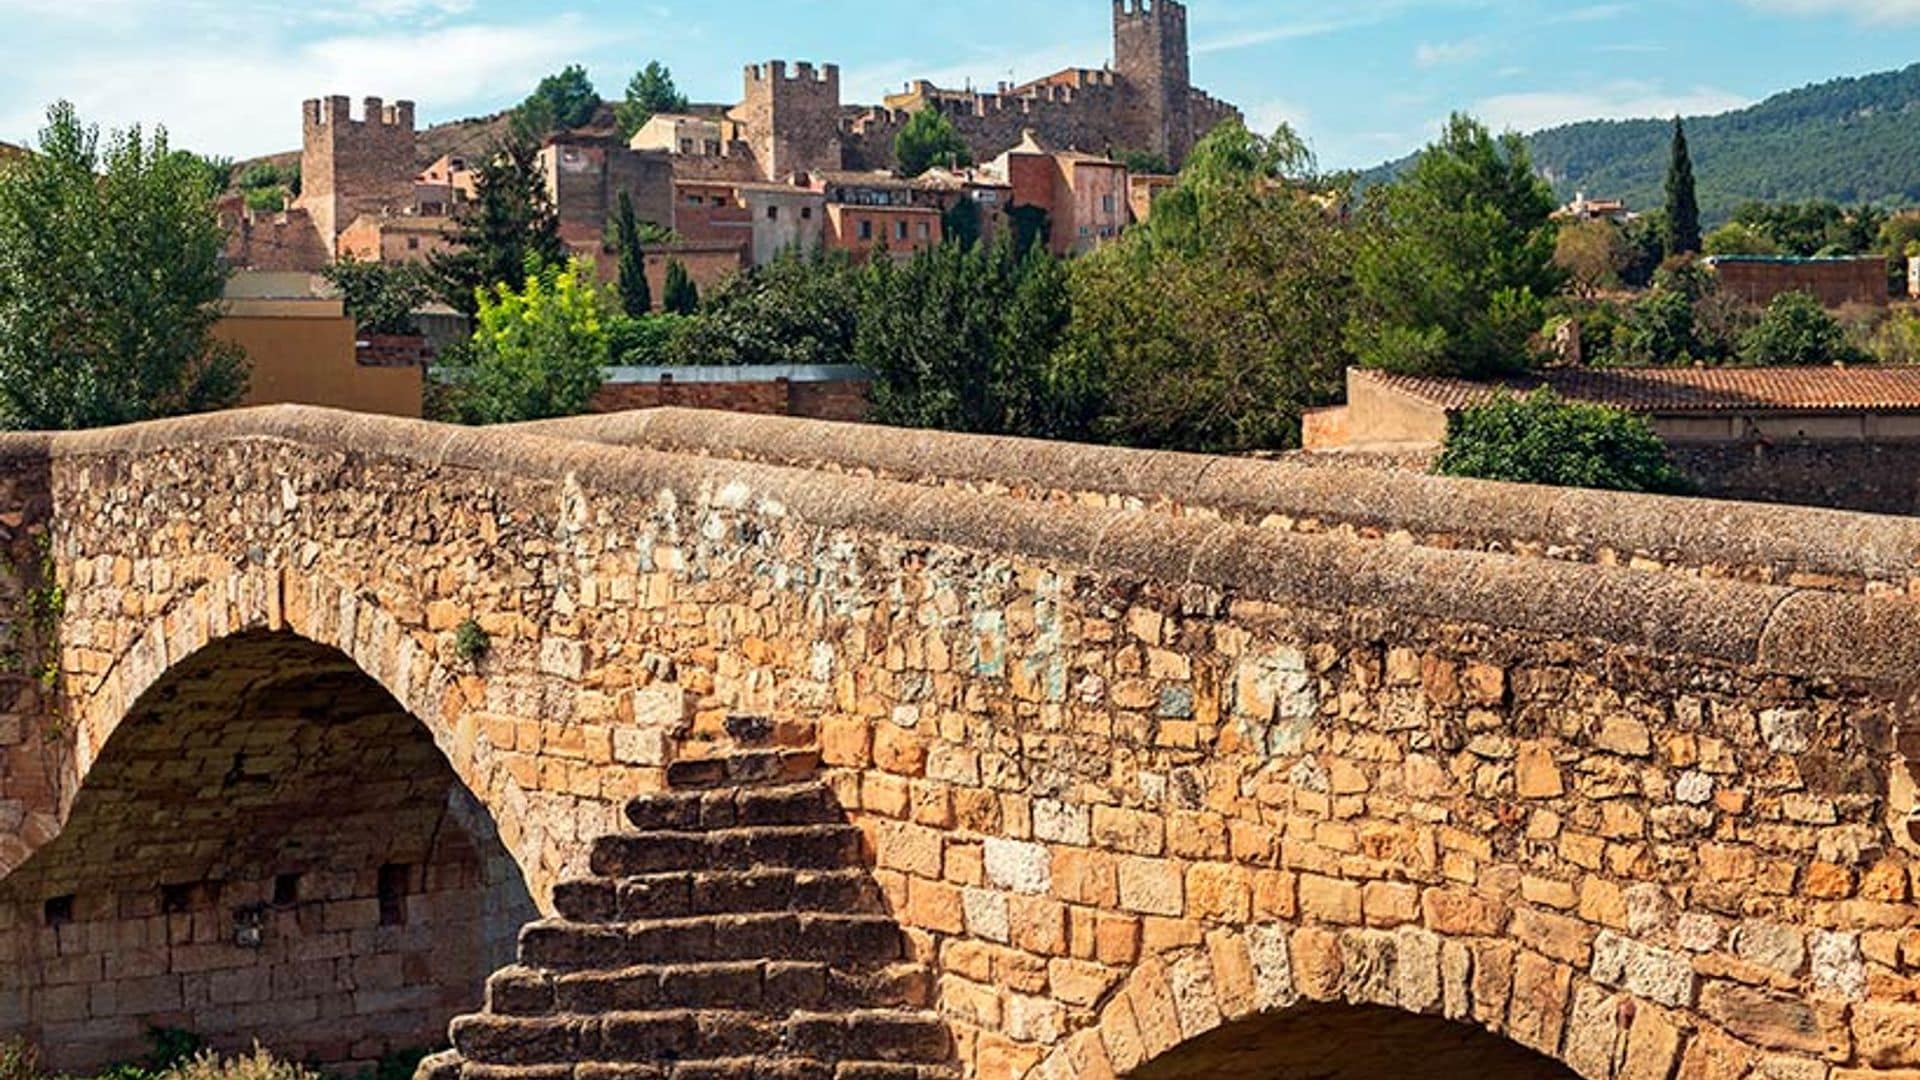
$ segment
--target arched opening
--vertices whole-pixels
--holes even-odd
[[[1574,1080],[1575,1074],[1562,1065],[1475,1026],[1385,1008],[1338,1005],[1304,1005],[1298,1008],[1233,1023],[1175,1048],[1132,1073],[1136,1080],[1401,1080],[1412,1077],[1451,1080]]]
[[[443,1043],[450,1018],[479,1006],[487,974],[511,962],[517,930],[536,915],[523,874],[501,843],[489,814],[457,777],[423,725],[343,654],[291,635],[258,633],[224,639],[178,665],[142,696],[107,742],[82,784],[62,833],[0,885],[0,1033],[24,1033],[53,1070],[81,1070],[144,1056],[154,1029],[186,1031],[222,1048],[244,1048],[256,1040],[284,1057],[344,1071]]]

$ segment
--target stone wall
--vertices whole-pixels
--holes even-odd
[[[590,411],[601,414],[669,407],[832,420],[857,421],[866,414],[868,381],[863,377],[797,381],[786,377],[769,377],[757,380],[713,382],[653,378],[611,381],[603,385],[590,404]]]
[[[1592,1077],[1845,1076],[1918,1065],[1911,754],[1898,685],[1920,662],[1920,611],[1837,578],[1796,587],[1707,578],[1702,564],[1789,568],[1819,544],[1794,528],[1714,540],[1714,506],[1601,496],[1589,545],[1622,551],[1651,535],[1680,566],[1569,564],[1536,538],[1579,507],[1492,485],[1434,488],[1430,532],[1414,488],[1375,488],[1413,526],[1400,538],[1301,533],[1268,511],[1299,473],[1229,473],[1240,464],[1062,446],[1050,458],[1012,441],[876,434],[714,414],[688,420],[762,434],[728,453],[841,459],[842,474],[488,431],[282,409],[55,439],[56,555],[70,592],[63,632],[67,727],[77,751],[54,787],[85,795],[132,703],[208,640],[260,625],[338,648],[405,705],[493,817],[544,906],[627,794],[659,785],[662,763],[725,751],[743,733],[818,749],[912,954],[938,976],[938,1002],[968,1076],[1097,1076],[1128,1071],[1244,1019],[1315,1002],[1378,1006],[1482,1028]],[[1874,520],[1836,515],[1834,560],[1872,580],[1886,551]],[[1496,522],[1529,523],[1538,553],[1447,550],[1441,538],[1482,536]],[[493,635],[485,660],[466,665],[453,643],[468,616]],[[581,1021],[557,1015],[528,1029],[573,1039]],[[80,817],[36,806],[50,833]]]
[[[1681,468],[1714,497],[1755,502],[1819,506],[1889,515],[1920,516],[1920,441],[1877,440],[1817,441],[1786,440],[1673,445],[1672,455]]]

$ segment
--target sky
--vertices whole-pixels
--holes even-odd
[[[737,101],[744,64],[774,58],[840,63],[845,101],[871,102],[916,76],[955,86],[1036,77],[1066,66],[1100,66],[1111,59],[1110,0],[1020,0],[1002,5],[951,0],[367,0],[0,0],[0,32],[8,61],[0,67],[0,140],[31,144],[49,103],[65,98],[103,127],[165,124],[174,145],[238,158],[299,147],[299,102],[331,94],[415,99],[424,123],[483,114],[513,105],[548,71],[584,62],[603,95],[617,98],[631,73],[650,59],[663,60],[695,101]],[[1308,138],[1326,168],[1367,167],[1427,143],[1449,111],[1467,109],[1495,127],[1526,131],[1571,120],[1720,112],[1810,82],[1901,67],[1920,59],[1920,0],[1567,0],[1189,0],[1195,84],[1241,106],[1261,130],[1287,121]]]

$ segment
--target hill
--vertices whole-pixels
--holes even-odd
[[[1920,63],[1902,70],[1836,80],[1783,93],[1739,111],[1686,119],[1704,217],[1712,224],[1727,219],[1741,202],[1828,199],[1845,204],[1872,203],[1891,206],[1920,205]],[[1637,210],[1662,206],[1671,130],[1669,119],[1579,122],[1529,135],[1535,161],[1564,198],[1582,190],[1595,197],[1622,198]],[[1405,168],[1412,158],[1387,164],[1365,175],[1368,182],[1387,180]]]

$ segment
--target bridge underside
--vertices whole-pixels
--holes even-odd
[[[1385,1008],[1315,1005],[1232,1024],[1167,1053],[1131,1074],[1139,1080],[1400,1080],[1412,1077],[1470,1078],[1474,1080],[1573,1080],[1574,1074],[1561,1065],[1472,1026]]]
[[[0,887],[0,1030],[25,1032],[45,1048],[47,1067],[78,1070],[142,1057],[152,1028],[180,1028],[230,1048],[258,1039],[288,1057],[333,1066],[358,1065],[443,1042],[450,1017],[478,1006],[485,975],[510,957],[514,933],[534,914],[525,886],[482,807],[460,785],[421,725],[345,657],[296,638],[262,634],[227,640],[184,663],[149,692],[107,745],[79,793],[62,834]]]

